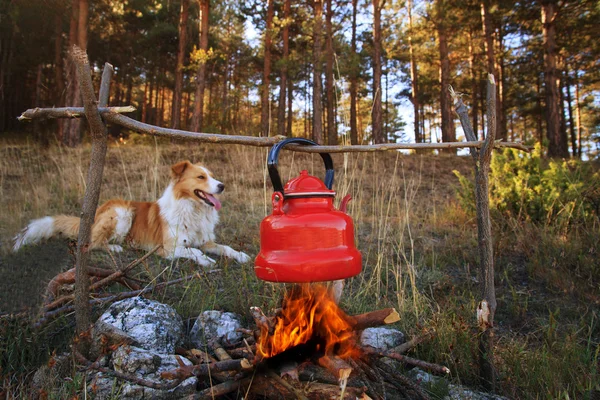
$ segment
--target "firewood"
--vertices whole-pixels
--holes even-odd
[[[216,347],[212,350],[219,361],[231,360],[233,358],[221,347]]]
[[[425,369],[438,374],[446,375],[450,373],[450,371],[447,367],[440,365],[431,363],[410,357],[403,355],[397,353],[393,351],[387,351],[381,352],[374,350],[371,348],[363,348],[363,350],[366,354],[375,355],[382,357],[388,357],[405,363],[411,365],[416,366],[420,368]]]
[[[298,365],[298,370],[299,380],[302,381],[318,382],[337,385],[338,383],[338,378],[330,371],[311,362],[306,362]],[[365,386],[365,382],[360,378],[356,376],[350,376],[348,382],[348,386],[359,387]]]
[[[414,338],[390,350],[399,354],[404,354],[419,344],[423,342],[427,341],[431,339],[435,336],[435,331],[429,331],[422,335]]]
[[[354,327],[356,331],[365,329],[370,327],[374,327],[384,325],[392,324],[399,321],[400,317],[397,311],[393,308],[387,308],[385,309],[373,311],[358,315],[352,316],[355,322]]]
[[[212,386],[197,393],[192,396],[188,397],[188,399],[203,400],[211,400],[218,397],[218,396],[222,396],[235,391],[239,389],[240,387],[245,381],[229,380],[222,383]]]
[[[259,307],[250,307],[250,312],[255,321],[258,328],[262,331],[263,329],[268,330],[269,334],[273,334],[275,323],[274,318],[267,317]]]
[[[117,271],[113,271],[106,269],[87,267],[88,275],[103,279],[90,285],[89,290],[90,293],[108,285],[114,282],[119,282],[133,290],[137,290],[141,289],[138,285],[129,278],[126,277],[126,273],[145,260],[151,255],[161,248],[161,246],[156,246],[142,257],[135,260],[122,269]],[[54,299],[58,293],[58,289],[62,285],[75,282],[75,270],[74,268],[54,277],[49,284],[47,289],[48,299]],[[45,305],[44,310],[48,311],[58,307],[74,299],[74,294],[69,294],[52,301]]]
[[[315,382],[308,382],[303,389],[304,393],[308,399],[312,400],[333,399],[340,399],[340,390],[339,386],[330,384]],[[364,397],[367,387],[354,387],[346,386],[342,399],[354,400],[358,398],[366,400],[371,398],[369,397]]]
[[[256,347],[255,345],[247,347],[242,347],[228,350],[229,355],[233,358],[245,358],[249,359],[253,358]]]
[[[182,380],[192,376],[203,376],[220,372],[237,371],[248,371],[254,368],[253,364],[247,360],[242,358],[243,359],[221,361],[208,364],[190,365],[180,365],[180,367],[174,370],[162,372],[161,375],[162,379]]]

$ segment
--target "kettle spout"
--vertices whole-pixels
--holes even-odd
[[[350,194],[348,194],[341,200],[339,210],[344,213],[347,213],[347,206],[352,197]]]

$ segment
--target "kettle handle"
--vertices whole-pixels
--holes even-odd
[[[317,143],[307,139],[301,138],[287,138],[276,144],[270,150],[268,157],[268,172],[275,191],[278,192],[284,193],[283,187],[279,173],[277,169],[278,157],[280,150],[287,145],[291,143],[294,143],[306,145],[318,145]],[[325,165],[326,171],[324,183],[329,190],[331,190],[334,182],[334,171],[332,158],[329,153],[320,153]]]

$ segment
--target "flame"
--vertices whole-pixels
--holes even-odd
[[[360,353],[356,344],[356,335],[352,328],[354,324],[352,318],[345,314],[336,304],[327,288],[322,285],[313,285],[305,284],[294,286],[285,296],[282,309],[276,318],[275,328],[270,335],[268,327],[262,326],[257,346],[257,356],[264,358],[272,357],[295,346],[306,343],[312,339],[318,339],[317,351],[327,356],[334,355],[342,358],[357,357]]]

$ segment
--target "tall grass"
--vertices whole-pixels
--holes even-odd
[[[355,154],[335,155],[337,199],[351,193],[349,212],[355,221],[357,246],[363,255],[364,272],[348,281],[341,304],[351,314],[389,306],[397,307],[402,319],[397,326],[411,336],[428,327],[437,331],[435,340],[418,348],[417,356],[450,366],[453,380],[476,385],[477,333],[474,310],[478,297],[477,267],[478,262],[475,220],[457,202],[454,189],[458,182],[451,171],[457,168],[466,177],[471,169],[471,159],[425,155],[406,156],[393,151],[388,154]],[[542,231],[531,225],[495,221],[494,229],[498,276],[497,359],[503,393],[515,398],[531,399],[584,396],[598,382],[598,306],[592,295],[581,293],[575,288],[565,296],[560,285],[547,277],[574,268],[593,286],[599,281],[581,264],[591,261],[598,248],[598,226],[587,227],[587,232],[579,231],[577,245],[571,237]],[[217,241],[254,255],[259,251],[259,223],[270,211],[271,186],[265,166],[266,150],[235,146],[173,145],[154,138],[140,138],[145,144],[110,146],[100,201],[116,197],[139,200],[155,200],[169,181],[169,165],[184,159],[204,163],[226,184]],[[52,148],[44,151],[29,145],[3,143],[0,149],[0,258],[11,263],[10,238],[32,218],[61,213],[77,215],[84,192],[89,149]],[[202,274],[199,279],[167,291],[156,298],[173,304],[183,316],[192,318],[205,309],[223,309],[236,312],[247,318],[249,306],[261,306],[268,310],[277,307],[286,286],[258,281],[250,266],[240,266],[229,260],[219,260],[220,274]],[[155,256],[138,271],[145,280],[159,280],[199,270],[189,261],[166,261]],[[281,177],[292,178],[303,168],[318,176],[324,175],[320,156],[283,152],[280,162]],[[99,252],[92,260],[99,265],[124,264],[141,253],[129,250],[112,258]],[[46,275],[39,274],[21,279],[44,280],[70,265],[48,266]],[[549,279],[543,286],[538,283],[541,276]],[[531,237],[543,238],[532,244]]]

